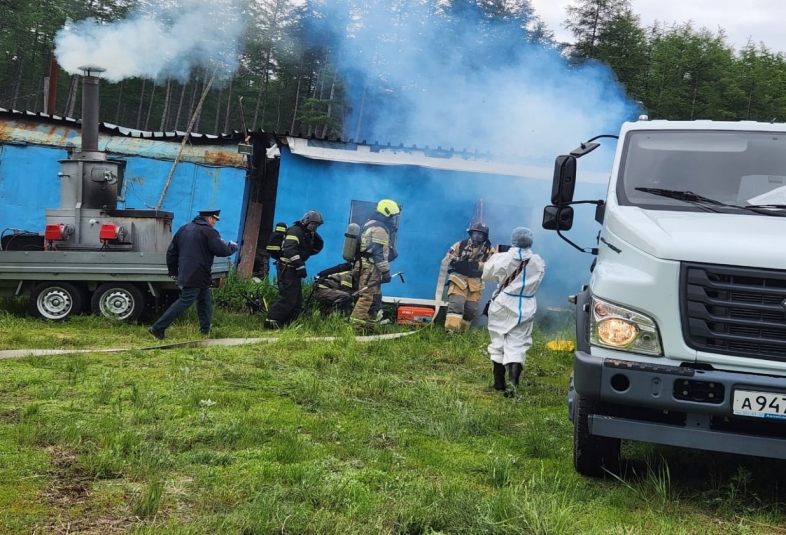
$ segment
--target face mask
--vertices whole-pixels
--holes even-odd
[[[470,233],[470,237],[473,244],[477,245],[483,243],[485,240],[485,234],[475,231]]]

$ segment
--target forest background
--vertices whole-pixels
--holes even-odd
[[[360,19],[365,1],[346,0],[216,0],[214,18],[222,21],[221,9],[240,6],[243,29],[239,38],[239,63],[207,88],[215,71],[211,65],[198,65],[180,76],[126,77],[119,81],[102,80],[101,121],[148,131],[186,130],[204,91],[205,102],[193,126],[195,132],[214,134],[245,128],[310,136],[360,140],[372,132],[374,111],[403,105],[395,99],[406,90],[387,78],[383,55],[373,71],[360,76],[347,67],[335,33],[323,31],[328,9],[343,8],[349,23],[340,30],[352,31],[353,12]],[[609,66],[628,97],[653,119],[786,120],[786,62],[783,55],[751,40],[738,51],[728,43],[723,30],[711,31],[691,21],[642,25],[629,0],[576,0],[566,9],[564,25],[573,35],[572,43],[557,42],[552,31],[540,20],[528,0],[384,0],[392,28],[384,39],[407,39],[407,35],[396,36],[396,23],[405,16],[423,18],[422,27],[446,30],[471,15],[475,21],[472,47],[495,39],[494,24],[501,23],[518,29],[508,47],[537,46],[560,53],[568,70],[598,61]],[[92,17],[97,25],[108,25],[155,5],[144,0],[53,0],[41,3],[24,0],[0,0],[0,108],[42,112],[45,104],[44,79],[49,73],[57,33],[66,25]],[[80,117],[79,75],[59,70],[54,115]],[[470,46],[457,37],[455,46]],[[423,54],[440,53],[435,50],[423,50]]]

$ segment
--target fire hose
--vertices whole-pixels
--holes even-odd
[[[66,355],[71,354],[96,353],[117,353],[135,350],[142,351],[219,346],[236,346],[249,344],[276,343],[282,339],[278,337],[268,337],[264,338],[233,338],[194,340],[153,346],[138,347],[89,349],[20,349],[0,351],[0,360],[4,359],[21,358],[33,356]],[[386,340],[390,340],[412,335],[419,331],[400,332],[379,335],[359,336],[353,337],[357,342],[364,343]],[[308,342],[329,342],[344,341],[344,337],[329,336],[319,337],[304,337],[299,341]]]

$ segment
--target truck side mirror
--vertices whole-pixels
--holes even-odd
[[[549,205],[544,208],[542,227],[547,230],[569,231],[573,225],[574,211],[571,206],[553,206]]]
[[[572,202],[575,188],[576,170],[576,157],[567,155],[562,155],[557,157],[555,164],[552,188],[551,203],[558,206]]]

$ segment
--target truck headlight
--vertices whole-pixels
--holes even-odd
[[[590,344],[609,348],[627,350],[633,352],[661,356],[662,352],[658,328],[654,320],[638,312],[593,297],[591,301],[590,326]]]

